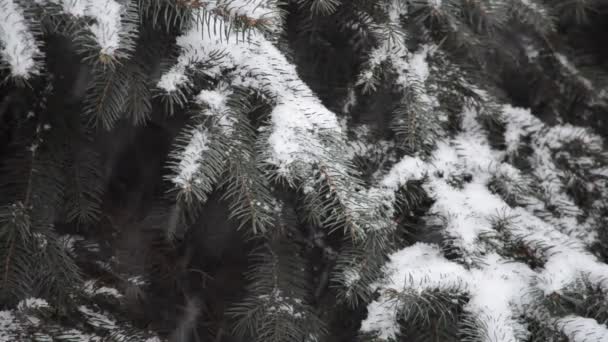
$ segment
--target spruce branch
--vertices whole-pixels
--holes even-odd
[[[114,0],[74,0],[69,2],[58,0],[46,0],[40,3],[44,12],[53,21],[57,20],[63,32],[68,34],[76,44],[77,50],[83,57],[83,61],[88,62],[97,67],[115,67],[122,61],[130,58],[135,49],[135,41],[138,35],[138,6],[134,1],[118,2]]]
[[[204,57],[200,56],[190,46],[185,48],[185,52],[178,57],[178,64],[173,66],[163,74],[157,84],[159,90],[155,92],[154,97],[161,99],[165,106],[166,110],[170,116],[179,108],[184,108],[188,104],[189,98],[195,91],[193,79],[200,77],[205,77],[205,70],[217,67],[226,54],[220,49],[209,51]]]
[[[24,6],[13,0],[2,0],[0,3],[0,12],[4,15],[0,23],[0,71],[8,68],[10,77],[21,83],[28,80],[32,76],[40,74],[42,67],[41,61],[44,56],[40,48],[40,43],[38,38],[41,34],[40,29],[29,6]]]
[[[202,123],[187,129],[182,136],[176,140],[177,144],[183,146],[171,155],[170,169],[173,171],[173,175],[168,177],[175,185],[176,197],[178,201],[184,203],[187,207],[198,205],[206,201],[208,195],[214,188],[224,171],[226,163],[226,158],[225,154],[228,149],[228,144],[221,137],[221,132],[217,127],[209,131]]]
[[[2,297],[6,301],[17,298],[25,298],[30,292],[34,284],[33,278],[30,272],[36,268],[33,260],[30,256],[32,251],[32,247],[29,243],[32,239],[32,234],[30,230],[31,223],[22,202],[11,206],[2,208],[1,217],[2,221],[1,226],[2,243],[0,251],[2,256]]]
[[[405,89],[403,97],[394,112],[394,117],[391,125],[396,134],[400,146],[402,146],[407,153],[412,154],[421,153],[426,154],[430,153],[439,131],[437,119],[433,114],[433,109],[429,108],[429,104],[421,100],[419,95],[421,91],[415,82],[409,82],[410,86]]]
[[[308,6],[313,14],[320,15],[328,15],[333,14],[340,5],[341,4],[340,0],[299,0],[300,5],[304,6]]]
[[[65,166],[67,170],[66,199],[66,219],[69,221],[75,221],[83,225],[89,224],[95,222],[101,214],[100,204],[102,195],[104,191],[101,175],[99,157],[98,153],[84,144],[82,148],[74,148],[69,155]],[[72,145],[73,148],[79,145]]]
[[[145,69],[141,62],[133,60],[128,64],[129,71],[127,75],[128,79],[128,94],[125,106],[126,115],[134,125],[143,125],[149,120],[152,110],[152,92]]]
[[[323,323],[316,315],[308,301],[311,296],[303,259],[295,252],[289,241],[282,240],[272,241],[260,247],[251,256],[255,266],[248,272],[247,277],[250,281],[246,298],[242,301],[233,305],[228,311],[228,315],[236,319],[234,330],[237,336],[248,337],[256,341],[301,341],[311,336],[320,336],[324,334],[325,330]]]
[[[121,69],[108,69],[99,67],[95,68],[93,81],[87,90],[84,101],[84,111],[90,125],[107,129],[111,129],[122,116],[127,102],[128,92],[128,80]]]
[[[260,105],[255,103],[255,98],[252,93],[246,90],[237,88],[226,100],[227,112],[217,113],[219,120],[223,123],[222,127],[226,133],[229,144],[226,154],[227,159],[226,175],[222,184],[225,189],[224,198],[230,200],[230,217],[236,219],[239,223],[239,227],[249,226],[254,234],[263,233],[274,226],[274,214],[276,203],[270,192],[270,183],[262,169],[263,164],[259,159],[259,153],[257,149],[255,129],[250,122],[250,117]],[[212,105],[222,107],[221,103]]]
[[[204,2],[195,0],[191,1],[159,0],[138,0],[138,4],[141,21],[151,22],[152,26],[163,28],[167,31],[177,28],[178,29],[183,29],[188,27],[193,10],[201,6]]]

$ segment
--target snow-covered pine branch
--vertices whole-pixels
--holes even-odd
[[[224,171],[228,151],[228,142],[232,137],[233,119],[226,104],[228,94],[227,90],[218,89],[210,91],[204,90],[199,93],[197,100],[202,108],[198,116],[196,124],[184,132],[181,137],[177,139],[177,144],[183,146],[173,153],[171,168],[173,172],[170,179],[175,185],[178,192],[177,199],[188,204],[205,202]]]
[[[589,318],[585,318],[571,315],[556,320],[555,323],[556,328],[560,330],[573,342],[595,342],[606,341],[608,338],[608,328],[603,324],[599,324],[596,320]]]
[[[60,322],[53,322],[47,320],[55,309],[45,300],[38,298],[27,298],[19,303],[16,309],[0,311],[0,340],[5,341],[72,341],[76,342],[85,341],[98,342],[110,338],[117,341],[126,341],[136,339],[146,342],[159,342],[163,341],[157,336],[146,332],[138,331],[127,324],[117,322],[115,318],[96,308],[88,307],[84,305],[80,306],[78,312],[84,324],[79,329],[69,326],[65,326]]]
[[[66,15],[69,21],[74,21],[77,28],[72,34],[74,39],[78,44],[79,49],[86,55],[88,60],[94,63],[98,61],[105,64],[129,57],[134,51],[138,30],[137,23],[138,19],[137,6],[135,2],[127,2],[115,0],[39,0],[38,2],[51,16]]]
[[[189,85],[187,69],[193,61],[215,60],[213,67],[196,71],[212,77],[224,78],[232,87],[251,89],[266,94],[274,103],[269,116],[269,126],[261,128],[264,148],[262,152],[264,162],[272,169],[271,173],[294,184],[303,181],[303,188],[321,186],[343,207],[342,218],[327,216],[321,224],[329,229],[343,227],[355,236],[359,236],[372,225],[360,213],[366,212],[369,200],[355,194],[354,189],[358,188],[357,181],[352,176],[346,161],[342,162],[336,158],[346,146],[341,128],[334,113],[325,108],[311,90],[299,77],[294,67],[276,47],[260,33],[254,30],[247,33],[246,39],[239,39],[239,32],[230,33],[220,29],[216,31],[208,29],[203,25],[196,25],[177,40],[182,50],[177,63],[161,77],[158,86],[169,94]],[[323,202],[311,200],[311,212],[326,210],[329,205],[324,202],[324,208],[316,207],[314,203]],[[221,27],[228,24],[218,18],[217,25]],[[183,171],[191,175],[191,168],[184,165]],[[328,183],[323,185],[319,181]]]
[[[25,9],[20,6],[19,3],[13,0],[1,0],[0,5],[0,66],[10,69],[10,74],[13,78],[26,80],[32,76],[39,74],[42,67],[40,59],[43,58],[36,35],[36,26],[35,22],[28,20],[28,16]]]
[[[430,210],[446,218],[445,233],[453,246],[462,253],[461,260],[469,269],[443,258],[436,247],[425,245],[415,245],[393,254],[387,268],[385,281],[372,286],[380,288],[384,296],[372,303],[362,328],[363,332],[378,331],[385,340],[393,336],[398,331],[395,301],[388,296],[392,291],[457,289],[471,297],[465,309],[471,316],[473,326],[484,341],[518,341],[525,336],[526,327],[518,320],[519,316],[538,310],[539,302],[530,294],[540,290],[546,297],[586,281],[608,291],[608,267],[585,250],[586,243],[579,237],[588,237],[586,226],[570,220],[565,231],[562,227],[566,222],[538,218],[534,200],[527,208],[511,207],[487,188],[494,171],[502,167],[503,153],[491,149],[477,119],[476,110],[465,110],[464,131],[452,139],[440,143],[428,162],[407,156],[393,168],[380,183],[385,189],[395,189],[396,184],[404,185],[407,180],[418,179],[427,174],[429,179],[425,187],[435,200]],[[570,134],[581,129],[568,126],[557,126],[546,132],[543,125],[527,111],[504,106],[506,113],[517,113],[537,125],[520,125],[521,121],[511,117],[507,122],[519,128],[526,127],[530,133],[545,143],[531,146],[546,146],[547,150],[535,150],[547,163],[552,159],[548,148],[561,146],[575,138],[584,138],[592,150],[599,148],[592,141],[598,138],[588,133]],[[533,269],[521,262],[516,263],[492,252],[484,242],[490,236],[508,237],[511,241],[498,242],[498,250],[519,242],[538,252],[544,261],[542,269]],[[512,219],[508,234],[495,231],[494,218],[498,215]],[[558,327],[575,341],[582,333],[574,333],[574,325],[564,323]],[[455,185],[451,179],[460,174],[468,174],[470,179]],[[558,186],[553,196],[565,196]]]

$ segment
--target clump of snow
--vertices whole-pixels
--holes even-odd
[[[297,107],[297,103],[287,103],[277,105],[273,110],[271,118],[272,126],[272,132],[269,137],[269,143],[273,150],[273,160],[281,167],[283,172],[287,173],[287,167],[297,162],[312,162],[314,157],[314,153],[306,153],[311,151],[315,151],[322,148],[310,132],[314,130],[314,124],[301,109]]]
[[[353,285],[358,282],[361,278],[361,274],[355,269],[351,267],[352,268],[347,268],[343,273],[344,280],[344,284],[348,287],[352,286]]]
[[[0,56],[10,67],[12,76],[26,79],[33,75],[38,74],[39,67],[37,60],[42,54],[37,45],[36,40],[32,32],[28,26],[23,11],[14,0],[5,0],[0,3],[0,11],[2,18],[0,21]]]
[[[89,27],[99,45],[101,46],[101,53],[109,55],[113,55],[116,50],[120,48],[120,38],[119,34],[121,29],[121,14],[124,10],[123,6],[113,0],[96,0],[92,1],[87,1],[87,15],[95,18],[96,22]]]
[[[216,117],[218,125],[226,136],[231,136],[233,132],[235,121],[236,119],[232,116],[230,111],[227,106],[228,97],[232,92],[228,89],[224,89],[223,85],[214,90],[202,90],[196,97],[197,102],[207,105],[210,109],[205,114]]]
[[[492,231],[492,227],[490,218],[505,209],[506,205],[496,196],[490,193],[483,184],[475,183],[471,183],[465,184],[463,189],[458,189],[454,187],[442,180],[432,179],[428,187],[436,201],[430,210],[447,218],[446,233],[455,239],[454,243],[472,256],[480,252],[481,245],[478,240],[479,236]]]
[[[399,326],[397,322],[398,302],[383,297],[381,300],[377,300],[371,303],[367,307],[367,318],[362,322],[360,330],[363,332],[375,332],[379,334],[378,337],[383,340],[389,340],[389,338],[395,338],[399,330]]]
[[[208,149],[208,138],[207,131],[201,126],[194,128],[191,132],[191,137],[186,147],[182,153],[179,164],[179,168],[180,172],[173,178],[173,182],[178,185],[185,188],[189,186],[192,182],[196,173],[200,167],[202,162],[202,153]]]
[[[49,307],[49,305],[47,301],[43,299],[37,298],[28,298],[19,302],[17,306],[18,310],[37,309],[45,308]]]
[[[197,99],[198,101],[207,104],[211,108],[215,110],[220,110],[224,109],[227,98],[228,93],[224,92],[221,92],[217,90],[203,90],[198,94]]]
[[[402,186],[406,184],[408,180],[414,180],[421,179],[427,171],[427,164],[417,157],[412,157],[406,156],[404,158],[391,168],[390,172],[381,180],[380,184],[384,187],[388,188],[394,191],[398,190]]]
[[[83,289],[88,295],[92,296],[99,295],[103,295],[110,296],[116,298],[120,298],[124,296],[117,290],[118,289],[102,286],[97,286],[95,281],[89,280],[85,282]]]
[[[185,68],[178,66],[174,66],[167,72],[163,74],[157,84],[158,87],[170,93],[177,91],[181,85],[182,86],[188,83],[188,79],[185,73]]]
[[[506,128],[504,136],[508,154],[514,154],[517,152],[521,145],[523,137],[530,131],[536,131],[543,125],[538,119],[531,115],[528,109],[513,107],[509,105],[504,105],[502,111],[505,116]]]

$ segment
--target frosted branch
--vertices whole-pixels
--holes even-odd
[[[9,65],[13,77],[26,79],[39,73],[40,63],[36,60],[42,57],[42,53],[38,47],[36,39],[25,18],[23,9],[12,0],[0,0],[0,55],[4,61]]]

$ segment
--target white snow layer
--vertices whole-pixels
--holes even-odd
[[[12,76],[26,79],[30,76],[38,73],[39,66],[36,60],[41,54],[34,36],[27,24],[23,10],[12,0],[0,0],[0,56],[10,67]]]
[[[419,243],[394,253],[385,267],[385,277],[371,287],[380,290],[381,296],[368,306],[368,315],[361,328],[365,332],[376,332],[383,339],[393,338],[398,331],[397,314],[398,302],[387,295],[393,291],[456,290],[470,294],[470,300],[464,309],[482,322],[485,341],[519,341],[526,337],[526,328],[518,318],[529,307],[534,304],[530,295],[532,289],[537,289],[546,295],[558,293],[586,279],[608,291],[608,265],[602,263],[585,250],[586,242],[578,237],[588,229],[570,220],[568,230],[534,215],[534,206],[527,208],[509,206],[498,196],[489,191],[488,183],[495,172],[518,175],[519,171],[504,162],[504,153],[491,149],[485,134],[476,120],[476,111],[469,109],[464,112],[463,132],[451,139],[439,142],[430,160],[426,162],[416,157],[403,157],[378,184],[382,191],[394,191],[407,182],[427,176],[426,190],[435,200],[431,211],[446,218],[446,232],[454,245],[464,254],[461,261],[468,267],[444,258],[438,247]],[[526,110],[505,106],[507,129],[507,154],[516,153],[522,137],[530,133],[536,133],[534,145],[535,152],[545,165],[552,161],[550,151],[561,147],[577,137],[596,149],[601,149],[601,139],[568,125],[545,130],[542,123]],[[481,238],[498,234],[491,222],[499,217],[513,217],[514,224],[509,227],[513,239],[518,239],[532,247],[541,246],[545,249],[533,248],[546,262],[543,268],[533,270],[525,264],[503,259],[488,248]],[[572,317],[558,319],[556,326],[574,341],[607,341],[606,328],[592,319]],[[471,180],[458,188],[448,183],[449,176],[463,173],[471,174]],[[562,192],[555,189],[555,196],[564,196]]]
[[[231,136],[233,133],[236,120],[232,115],[227,105],[228,98],[231,94],[230,90],[224,87],[224,85],[220,85],[214,90],[202,90],[198,95],[196,99],[198,103],[206,105],[209,109],[203,113],[206,115],[215,117],[218,126],[227,137]]]
[[[600,324],[595,320],[593,319],[570,315],[556,320],[555,325],[573,342],[601,342],[608,341],[608,329],[606,325]]]
[[[227,99],[228,93],[216,90],[202,90],[197,97],[198,101],[207,105],[214,110],[221,111],[225,109],[225,103]]]
[[[417,243],[393,254],[385,268],[386,277],[379,283],[372,286],[382,288],[381,297],[368,305],[368,316],[361,324],[361,332],[378,332],[380,338],[386,340],[390,338],[394,338],[399,329],[397,322],[398,300],[391,298],[386,290],[405,291],[413,291],[419,294],[423,291],[436,289],[446,291],[468,285],[467,278],[468,274],[462,266],[445,259],[437,246],[421,243]]]

